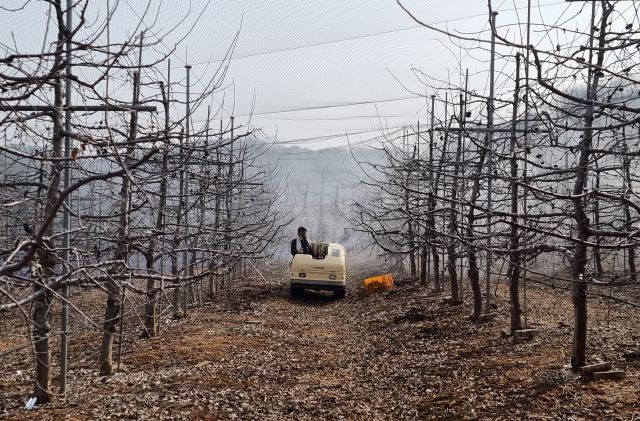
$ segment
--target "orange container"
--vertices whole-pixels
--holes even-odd
[[[386,274],[368,278],[363,281],[364,292],[368,294],[371,293],[387,291],[393,289],[394,283],[393,276],[390,274]]]

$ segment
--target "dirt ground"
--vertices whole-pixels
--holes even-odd
[[[97,352],[100,331],[89,325],[72,339],[71,366],[67,401],[59,399],[32,412],[23,409],[32,389],[32,357],[29,352],[0,359],[0,419],[165,419],[336,420],[493,419],[640,420],[640,312],[636,309],[594,300],[590,303],[589,362],[611,361],[616,369],[626,370],[626,380],[585,382],[566,369],[570,358],[572,314],[570,297],[560,291],[538,286],[528,289],[528,321],[541,332],[531,341],[515,345],[500,332],[508,326],[507,286],[497,288],[495,321],[474,326],[466,318],[470,311],[470,297],[465,296],[465,305],[453,307],[443,303],[443,297],[406,279],[399,278],[395,291],[367,296],[357,287],[365,272],[355,272],[345,300],[335,300],[328,294],[308,292],[300,299],[289,299],[284,268],[265,281],[257,280],[240,285],[212,305],[193,309],[186,320],[175,321],[163,315],[161,335],[152,339],[138,339],[133,328],[123,343],[122,369],[110,377],[97,377]],[[0,334],[0,352],[20,344],[5,322],[5,333]]]

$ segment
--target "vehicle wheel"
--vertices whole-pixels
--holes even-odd
[[[338,289],[334,291],[334,297],[338,299],[343,299],[345,296],[345,292],[346,294],[345,288],[341,288],[343,289]]]

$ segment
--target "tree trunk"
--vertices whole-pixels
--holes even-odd
[[[161,177],[159,192],[160,196],[159,207],[154,231],[151,237],[147,251],[145,255],[146,259],[146,270],[148,274],[158,273],[155,268],[156,258],[156,238],[161,233],[165,218],[167,187],[167,182],[166,177],[168,165],[168,146],[163,153]],[[155,336],[158,332],[157,307],[157,294],[159,291],[155,284],[156,280],[148,279],[146,285],[146,291],[145,296],[146,300],[145,307],[145,327],[144,336],[151,337]]]
[[[480,193],[480,178],[488,149],[489,139],[485,137],[485,144],[481,149],[476,166],[475,173],[471,195],[469,202],[469,209],[467,215],[467,236],[468,258],[469,267],[468,274],[471,289],[473,298],[473,313],[470,319],[475,322],[479,319],[482,311],[482,295],[480,283],[475,241],[474,225],[475,219],[475,211],[474,207]]]
[[[34,328],[33,332],[36,360],[36,377],[34,394],[39,405],[51,401],[51,357],[49,345],[52,297],[52,293],[45,286],[54,272],[56,260],[54,253],[55,245],[54,241],[55,227],[54,221],[45,227],[45,238],[44,245],[38,252],[38,262],[41,267],[34,267],[34,271],[39,280],[35,287],[36,291],[42,294],[35,300],[33,316]],[[63,146],[63,126],[62,122],[63,108],[63,75],[66,69],[63,63],[63,51],[68,32],[64,22],[62,0],[57,0],[54,4],[58,28],[57,44],[53,68],[58,69],[53,81],[54,93],[54,105],[55,111],[51,113],[53,122],[52,151],[52,157],[55,159],[51,165],[51,172],[42,221],[46,221],[48,216],[55,212],[55,203],[58,202],[62,168]]]
[[[410,275],[412,279],[416,279],[417,270],[416,265],[415,245],[414,230],[412,221],[410,215],[411,206],[410,205],[409,184],[410,180],[411,168],[406,168],[405,189],[404,201],[405,207],[405,211],[409,218],[407,231],[409,247]],[[411,161],[411,167],[416,157],[416,150],[414,146],[413,155]]]
[[[594,105],[588,105],[585,110],[583,138],[579,146],[580,156],[576,173],[576,179],[573,191],[574,196],[573,203],[575,219],[577,227],[577,239],[574,258],[572,264],[572,273],[573,279],[572,298],[574,310],[574,333],[571,366],[576,369],[586,364],[587,320],[587,280],[585,269],[588,261],[587,256],[587,247],[586,243],[591,234],[590,222],[586,212],[586,199],[583,194],[586,187],[589,168],[589,163],[593,141]],[[604,52],[607,21],[612,8],[608,9],[604,6],[600,23],[598,45],[598,56],[596,68],[602,68],[604,60]],[[590,66],[587,90],[587,98],[593,104],[596,100],[601,75],[599,71],[593,72]],[[594,29],[591,24],[592,34]],[[592,62],[590,56],[589,65]],[[590,54],[594,49],[590,49]]]
[[[43,289],[41,294],[35,299],[34,303],[33,320],[34,324],[33,333],[33,339],[35,351],[36,369],[35,390],[34,395],[37,399],[37,404],[43,404],[51,401],[51,355],[49,347],[49,337],[51,329],[52,306],[52,292],[44,288],[43,284],[48,278],[46,273],[34,273],[38,278],[35,289],[39,290]],[[38,267],[37,271],[42,271]],[[51,275],[50,270],[48,275]]]
[[[156,257],[156,240],[158,235],[162,232],[165,221],[166,208],[168,184],[167,180],[169,156],[169,105],[168,88],[161,82],[165,120],[165,129],[164,127],[165,143],[162,158],[161,176],[159,190],[159,203],[154,232],[151,236],[147,250],[145,254],[146,262],[146,270],[148,274],[158,273],[155,269]],[[144,336],[153,337],[158,333],[157,306],[157,297],[158,289],[155,285],[155,280],[149,279],[146,284],[145,327]]]
[[[631,158],[627,155],[628,150],[625,127],[623,127],[623,132],[622,136],[623,142],[624,161],[625,183],[625,192],[624,196],[626,199],[630,199],[631,193],[633,188],[630,169]],[[635,282],[637,280],[635,260],[635,247],[630,247],[628,250],[627,262],[631,280]],[[633,221],[631,217],[631,213],[629,204],[625,202],[624,204],[625,222],[625,227],[627,231],[631,231],[633,226]]]
[[[182,312],[181,300],[182,294],[182,288],[179,277],[179,268],[177,252],[180,242],[180,231],[178,227],[174,232],[172,243],[172,249],[170,254],[172,275],[173,279],[173,293],[172,297],[173,315],[173,319],[180,319],[186,316]],[[178,215],[177,224],[179,225],[180,221],[180,217]],[[180,214],[180,209],[177,213]]]
[[[604,269],[602,263],[602,258],[600,249],[596,247],[593,250],[593,254],[596,268],[596,272],[599,276],[604,274]],[[597,195],[594,199],[594,208],[593,212],[594,220],[594,224],[596,228],[600,228],[600,208],[599,199]],[[597,161],[594,162],[595,168],[595,190],[598,191],[600,190],[600,174]],[[600,241],[598,237],[596,237],[596,244]]]
[[[434,290],[439,292],[441,289],[440,270],[440,266],[439,253],[436,245],[432,245],[431,250],[434,278]],[[429,193],[428,200],[429,217],[428,218],[429,226],[431,233],[430,238],[435,240],[436,227],[435,220],[435,216],[436,202],[433,193]]]
[[[427,246],[426,244],[421,247],[420,268],[420,283],[421,285],[426,287],[428,285],[427,280]]]
[[[105,315],[105,321],[103,327],[103,336],[100,353],[100,363],[99,376],[107,376],[113,374],[114,369],[113,364],[112,352],[114,339],[118,322],[120,317],[121,303],[120,287],[115,280],[110,280],[107,285],[107,303]],[[120,270],[116,269],[114,272]]]
[[[459,284],[456,266],[457,260],[456,243],[455,239],[458,234],[458,214],[457,210],[458,190],[458,178],[461,164],[462,142],[463,133],[461,129],[458,135],[451,190],[451,201],[449,213],[449,241],[447,247],[448,262],[447,264],[450,281],[451,299],[451,304],[456,304],[461,303]],[[459,97],[460,101],[459,120],[462,129],[464,126],[464,98],[462,94]]]
[[[120,286],[116,278],[111,277],[107,282],[107,299],[103,329],[103,337],[100,354],[100,376],[107,376],[113,374],[112,348],[117,325],[121,316]],[[119,200],[119,218],[116,249],[114,255],[115,262],[109,272],[114,275],[119,275],[126,273],[130,249],[129,232],[130,205],[131,185],[130,174],[126,171],[122,177],[122,181]],[[129,140],[130,144],[126,149],[123,165],[128,168],[132,163],[135,147],[133,142],[137,136],[138,116],[137,111],[132,111],[129,128]],[[136,71],[133,76],[133,104],[139,102],[140,80],[140,72]],[[142,36],[139,43],[142,45]]]
[[[478,265],[477,260],[477,256],[475,252],[475,247],[472,243],[474,241],[470,241],[469,247],[468,264],[469,264],[468,275],[473,298],[473,312],[470,319],[474,322],[478,321],[482,311],[482,295],[480,283]],[[474,218],[468,219],[468,221],[472,221]]]
[[[157,305],[157,290],[155,287],[155,281],[151,279],[148,279],[146,285],[145,299],[146,297],[145,310],[144,328],[143,337],[151,337],[155,336],[158,332]],[[147,273],[150,273],[148,269],[147,267]]]

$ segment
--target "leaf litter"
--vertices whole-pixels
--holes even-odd
[[[284,266],[271,272],[269,284],[257,280],[240,283],[215,305],[192,309],[184,321],[165,320],[160,335],[147,340],[131,338],[124,345],[123,368],[111,377],[97,377],[97,356],[88,357],[82,366],[71,364],[68,397],[27,413],[23,401],[32,388],[29,361],[9,361],[8,372],[0,381],[0,415],[9,419],[161,419],[172,420],[191,419],[330,420],[499,419],[558,419],[575,420],[601,418],[627,420],[640,416],[640,365],[636,310],[619,306],[607,308],[604,301],[592,300],[588,355],[595,361],[605,359],[628,372],[625,381],[586,383],[566,369],[571,350],[571,303],[569,295],[551,294],[542,287],[529,288],[528,319],[541,332],[530,341],[514,345],[500,333],[508,324],[508,294],[504,284],[493,299],[502,311],[494,322],[476,325],[467,321],[471,298],[467,295],[463,306],[448,306],[442,297],[406,278],[399,278],[395,290],[379,294],[363,295],[357,283],[367,275],[362,271],[354,271],[347,298],[338,301],[328,294],[307,292],[299,299],[289,299]]]

